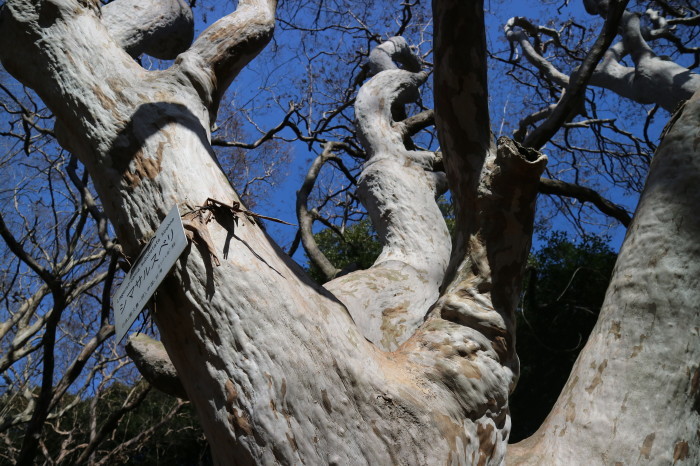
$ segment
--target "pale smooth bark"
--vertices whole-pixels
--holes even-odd
[[[107,29],[111,37],[129,54],[136,57],[144,53],[159,59],[173,59],[181,52],[187,49],[192,41],[194,33],[194,18],[191,10],[184,0],[118,0],[101,7],[102,22]]]
[[[161,342],[139,333],[130,336],[126,346],[126,352],[132,360],[146,381],[159,390],[172,396],[182,399],[187,399],[186,393],[178,376],[177,372]]]
[[[8,71],[35,89],[56,116],[62,143],[86,164],[126,255],[135,257],[174,203],[188,221],[193,240],[159,290],[153,313],[169,356],[201,420],[218,464],[247,464],[498,464],[504,461],[509,431],[508,395],[517,380],[518,362],[515,352],[514,315],[531,238],[535,196],[546,157],[503,138],[494,144],[488,122],[483,3],[454,0],[435,0],[436,118],[448,180],[456,201],[458,226],[452,254],[434,198],[443,177],[432,170],[436,155],[408,150],[403,145],[404,125],[396,122],[397,106],[416,91],[426,74],[409,68],[382,70],[359,91],[356,122],[369,157],[360,180],[362,197],[382,239],[384,251],[371,269],[334,280],[326,289],[313,284],[250,218],[225,209],[212,210],[211,222],[203,222],[209,197],[229,205],[239,200],[213,158],[209,130],[225,88],[270,39],[274,25],[275,1],[241,0],[237,10],[208,28],[169,70],[146,72],[110,36],[94,4],[86,0],[9,0],[0,13],[0,59]],[[682,291],[673,286],[677,277],[696,277],[695,220],[679,213],[690,212],[696,163],[697,103],[694,99],[686,110],[696,119],[671,130],[669,147],[652,169],[648,207],[654,213],[635,221],[632,231],[647,236],[662,233],[670,260],[656,247],[634,242],[622,252],[631,255],[629,268],[622,260],[611,294],[622,308],[639,306],[645,319],[654,318],[663,303],[673,309],[667,319],[650,321],[660,335],[645,330],[632,309],[599,324],[600,339],[609,345],[586,353],[595,364],[579,363],[580,379],[592,378],[584,390],[565,391],[591,410],[567,422],[583,422],[579,435],[555,430],[567,440],[557,452],[565,460],[585,433],[589,454],[611,437],[597,438],[601,424],[593,416],[616,399],[616,384],[640,383],[637,376],[647,377],[645,389],[654,384],[650,371],[675,366],[664,374],[677,378],[676,393],[697,393],[691,366],[696,350],[686,342],[672,354],[665,352],[668,340],[678,338],[678,321],[689,329],[697,327],[689,314],[698,286]],[[643,423],[642,402],[653,393],[646,391],[620,405],[628,432]],[[638,365],[626,376],[625,365],[614,360],[618,332],[625,345],[641,344]],[[668,285],[675,295],[660,295],[648,306],[640,288],[646,277],[629,280],[627,270]],[[388,336],[382,326],[396,308],[410,310],[412,333],[390,319]],[[677,457],[697,458],[697,451],[678,437]],[[671,414],[691,426],[694,419],[678,410]],[[548,421],[558,427],[565,409],[560,408]],[[554,442],[542,441],[545,461]],[[678,174],[672,162],[692,164]],[[609,383],[599,377],[615,368]],[[657,431],[666,446],[671,435]]]
[[[164,344],[197,411],[218,463],[256,463],[367,464],[501,461],[508,433],[507,394],[514,372],[501,364],[499,353],[513,355],[489,322],[457,317],[459,305],[433,312],[419,330],[395,352],[385,353],[366,340],[336,295],[311,283],[251,219],[219,209],[209,224],[194,221],[209,197],[230,205],[239,200],[212,157],[208,130],[222,94],[235,75],[271,39],[275,2],[241,1],[236,11],[208,28],[166,71],[146,72],[111,38],[92,3],[70,0],[35,2],[16,0],[7,2],[0,17],[0,57],[7,70],[35,89],[56,115],[62,143],[77,155],[89,170],[125,253],[133,259],[173,204],[177,204],[195,232],[194,240],[158,292],[154,313]],[[531,164],[506,144],[501,171],[497,159],[484,183],[498,189],[496,179],[503,179],[507,189],[491,200],[507,212],[511,206],[510,177]],[[417,167],[405,167],[424,184],[427,197],[435,197],[421,156]],[[418,260],[416,255],[394,247],[382,263]],[[418,264],[436,288],[440,280],[433,264]],[[367,178],[367,192],[381,200],[380,180]],[[534,196],[517,198],[516,206],[532,208]],[[387,244],[395,246],[398,227],[386,231]],[[395,307],[404,301],[399,295],[380,305]],[[535,164],[536,175],[526,184],[535,186],[542,164]],[[369,165],[385,163],[380,156]]]
[[[445,189],[445,173],[432,171],[439,157],[433,152],[406,150],[401,123],[394,121],[393,113],[403,113],[402,106],[418,97],[418,89],[428,76],[414,65],[420,61],[410,52],[404,38],[395,37],[375,48],[370,56],[370,68],[375,76],[361,87],[355,103],[356,129],[368,155],[359,179],[358,194],[370,217],[383,247],[381,254],[370,269],[352,273],[324,285],[344,303],[364,336],[384,350],[394,350],[414,333],[425,317],[426,311],[438,298],[440,286],[450,257],[451,241],[444,219],[434,199]],[[408,64],[406,70],[398,69],[393,60]]]
[[[575,464],[585,457],[587,464],[700,464],[700,368],[699,364],[700,300],[700,221],[696,211],[700,201],[700,98],[699,90],[676,114],[654,157],[647,182],[617,262],[600,317],[569,378],[553,410],[536,435],[510,448],[509,464]]]

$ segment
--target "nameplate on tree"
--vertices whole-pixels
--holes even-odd
[[[157,288],[171,269],[187,245],[187,240],[177,206],[174,206],[136,260],[114,296],[114,310],[117,342],[121,341]]]

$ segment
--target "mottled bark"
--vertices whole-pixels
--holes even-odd
[[[488,456],[497,461],[504,456],[510,425],[507,398],[517,379],[519,369],[515,348],[514,312],[518,300],[525,262],[530,246],[537,184],[547,159],[535,151],[525,150],[506,138],[501,138],[496,148],[489,129],[486,71],[486,48],[483,24],[483,3],[434,0],[433,7],[435,30],[435,106],[436,122],[449,184],[456,202],[457,235],[453,244],[452,260],[444,282],[442,296],[431,311],[425,324],[410,342],[438,344],[437,330],[448,331],[450,338],[438,345],[463,346],[450,360],[463,370],[451,367],[458,385],[469,398],[460,400],[469,408],[465,429],[472,441],[480,437],[480,454],[488,450]],[[469,367],[483,376],[482,383],[466,388],[460,378]],[[432,361],[441,371],[447,365]],[[489,431],[488,442],[481,435]],[[486,404],[474,403],[481,398]]]
[[[509,463],[540,465],[556,458],[556,464],[576,464],[584,457],[589,464],[700,464],[700,364],[699,334],[700,330],[700,266],[699,219],[696,211],[700,196],[697,187],[700,183],[700,90],[678,112],[654,157],[647,182],[617,262],[600,317],[553,410],[536,434],[511,448]]]
[[[192,225],[207,244],[191,243],[158,291],[154,315],[169,357],[198,413],[218,464],[434,464],[501,463],[505,457],[510,424],[507,398],[518,377],[513,318],[530,243],[535,199],[545,157],[503,138],[494,144],[489,129],[482,2],[435,0],[435,114],[447,176],[457,207],[457,234],[451,256],[445,226],[434,199],[443,177],[433,171],[437,155],[405,148],[406,125],[397,121],[401,103],[412,97],[427,75],[416,69],[382,69],[360,89],[356,107],[358,132],[369,155],[360,180],[360,192],[384,245],[381,256],[371,269],[336,279],[322,289],[307,278],[249,217],[215,209],[211,222]],[[9,0],[0,13],[0,59],[7,70],[35,89],[55,114],[62,143],[85,163],[126,255],[135,257],[174,203],[191,219],[209,198],[231,205],[239,200],[212,156],[209,129],[224,91],[237,74],[269,41],[274,27],[275,1],[241,0],[237,10],[208,28],[167,70],[147,72],[109,34],[94,3],[84,0]],[[668,445],[677,459],[697,459],[697,442],[689,447],[689,436],[697,426],[697,347],[679,337],[679,323],[696,339],[697,265],[697,221],[691,216],[697,175],[698,101],[691,100],[659,150],[647,189],[621,258],[603,318],[562,399],[529,454],[545,463],[557,457],[564,465],[611,451],[616,434],[622,442],[621,453],[629,463],[655,453],[668,456]],[[642,440],[641,458],[633,451],[645,421],[644,403],[653,405],[657,429]],[[661,397],[654,370],[669,379]],[[617,412],[621,421],[610,426],[599,419]],[[667,416],[660,404],[669,399],[677,403]],[[407,322],[392,319],[402,311]],[[669,247],[660,250],[656,237]]]
[[[511,354],[487,324],[487,336],[466,326],[481,323],[433,313],[415,335],[394,352],[386,353],[363,337],[373,329],[360,331],[336,295],[311,283],[251,219],[220,210],[209,224],[199,226],[212,244],[192,243],[158,291],[154,313],[165,347],[199,416],[218,463],[254,463],[369,464],[501,461],[507,433],[506,397],[513,370],[502,368],[499,353]],[[133,259],[174,203],[186,214],[203,206],[209,197],[230,205],[238,198],[213,159],[209,139],[209,127],[225,87],[272,36],[275,2],[241,1],[235,12],[211,26],[168,70],[146,72],[110,36],[92,3],[75,0],[35,2],[16,0],[7,2],[0,17],[0,57],[5,67],[39,94],[56,115],[62,141],[88,168],[125,253]],[[402,295],[391,297],[379,286],[400,286],[404,269],[426,278],[434,294],[447,261],[448,244],[415,246],[440,250],[441,260],[404,248],[399,235],[420,236],[390,223],[383,225],[386,249],[382,260],[369,273],[385,268],[385,282],[377,281],[359,292],[387,296],[387,301],[371,302],[375,309],[401,306]],[[379,174],[381,164],[397,165],[391,147],[373,145],[370,129],[365,138],[374,149],[363,177],[367,201],[404,219],[410,206],[382,204],[385,188]],[[434,155],[405,152],[396,155],[407,166],[398,168],[395,181],[405,183],[402,171],[421,182],[420,196],[426,221],[438,220],[434,199],[437,177],[425,169]],[[502,194],[489,199],[507,212],[519,188],[510,178],[531,165],[509,146],[490,173],[493,190]],[[387,119],[387,106],[368,102],[368,118]],[[408,88],[419,84],[425,75],[401,70],[386,72],[407,77]],[[533,204],[527,194],[516,201],[516,208]],[[208,247],[212,246],[222,263],[214,264]],[[493,217],[511,228],[508,215]],[[375,84],[392,75],[377,74]],[[397,142],[402,142],[403,129],[398,128]],[[425,313],[432,298],[424,298]],[[395,185],[397,195],[406,189]],[[388,91],[399,97],[403,90]]]
[[[375,76],[360,88],[355,107],[357,132],[368,156],[359,179],[358,194],[370,217],[383,247],[381,254],[370,269],[351,273],[324,285],[344,303],[364,336],[384,350],[394,350],[413,334],[424,319],[427,309],[436,301],[450,255],[450,237],[442,214],[434,199],[445,189],[445,174],[432,170],[439,157],[433,152],[408,150],[404,143],[405,125],[394,120],[394,114],[404,115],[403,105],[417,99],[419,86],[426,80],[428,74],[415,68],[418,58],[412,55],[403,38],[393,38],[374,49],[370,56],[371,70]],[[398,69],[394,61],[405,63],[406,69]]]

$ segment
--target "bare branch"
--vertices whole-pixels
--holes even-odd
[[[340,270],[333,266],[327,258],[319,248],[313,235],[313,223],[315,219],[313,213],[308,210],[308,200],[323,165],[329,160],[335,156],[332,152],[338,143],[329,142],[324,145],[324,151],[317,156],[308,171],[301,188],[297,191],[296,210],[300,228],[301,241],[310,260],[319,268],[326,278],[326,280],[330,280],[336,276]]]
[[[134,409],[142,403],[150,391],[151,386],[147,385],[144,389],[138,386],[134,387],[129,395],[120,408],[110,413],[95,437],[91,439],[85,449],[78,458],[76,463],[81,464],[87,460],[94,450],[106,436],[112,433],[123,416]],[[133,399],[128,399],[133,395]]]
[[[172,396],[182,399],[187,399],[187,395],[180,381],[176,370],[169,358],[165,349],[161,342],[139,333],[140,334],[130,335],[126,348],[127,353],[134,362],[139,371],[148,382],[157,389]]]
[[[582,202],[589,202],[596,206],[601,212],[620,221],[621,224],[628,228],[631,221],[631,217],[625,209],[613,203],[602,196],[595,190],[582,186],[541,177],[538,190],[542,194],[547,194],[572,197]]]
[[[583,62],[567,86],[565,92],[555,108],[545,121],[526,137],[523,143],[526,146],[540,149],[560,129],[575,108],[579,106],[590,80],[594,73],[599,62],[610,46],[616,35],[619,22],[625,10],[628,0],[611,1],[602,30]]]
[[[526,30],[531,31],[537,29],[529,21],[521,17],[513,17],[507,22],[505,28],[506,37],[511,43],[515,42],[520,46],[523,53],[529,62],[533,65],[551,81],[558,86],[563,88],[569,85],[569,76],[561,72],[535,50],[530,42]]]
[[[298,131],[295,124],[290,121],[291,118],[298,108],[295,104],[290,102],[289,109],[281,122],[276,126],[267,131],[257,140],[251,143],[246,143],[234,141],[229,141],[219,138],[212,138],[211,146],[228,147],[236,147],[244,149],[254,149],[272,138],[283,129],[287,127],[291,127]]]

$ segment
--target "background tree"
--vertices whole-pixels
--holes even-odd
[[[15,464],[28,434],[39,440],[38,461],[53,464],[66,464],[112,462],[144,447],[144,443],[165,431],[162,425],[182,417],[183,401],[161,399],[159,416],[140,416],[138,429],[125,429],[124,425],[137,418],[132,412],[143,412],[142,402],[153,407],[150,387],[135,385],[138,375],[111,338],[114,333],[110,311],[110,297],[117,275],[118,254],[114,237],[89,186],[88,175],[73,156],[57,147],[53,139],[53,131],[47,127],[52,118],[32,93],[10,84],[2,87],[7,118],[3,120],[4,159],[0,169],[3,181],[0,232],[2,236],[2,323],[0,327],[0,373],[2,377],[0,411],[0,436],[4,444],[0,460],[4,464]],[[174,436],[188,431],[181,422],[169,426]],[[189,431],[197,422],[189,415]],[[130,389],[114,390],[114,384]],[[109,441],[119,434],[119,442]]]
[[[532,435],[540,426],[553,407],[569,375],[574,363],[596,322],[603,302],[617,256],[606,243],[604,238],[586,236],[578,242],[573,242],[564,234],[556,232],[541,239],[544,245],[533,254],[529,261],[522,303],[517,314],[517,342],[521,368],[520,379],[510,401],[513,424],[510,441],[517,442]]]
[[[535,20],[521,17],[510,18],[505,25],[505,35],[510,47],[501,53],[493,54],[494,60],[508,64],[508,74],[528,98],[509,102],[511,109],[521,113],[520,121],[513,125],[515,139],[527,146],[539,148],[546,144],[550,158],[547,173],[551,181],[543,178],[540,193],[565,196],[554,200],[558,211],[564,213],[583,232],[585,223],[597,220],[584,208],[584,203],[592,203],[600,211],[627,226],[630,214],[604,197],[611,194],[621,201],[624,194],[632,210],[642,189],[651,158],[658,145],[657,134],[670,115],[700,87],[700,76],[693,72],[699,65],[698,48],[691,45],[698,35],[697,8],[692,2],[630,2],[629,9],[620,11],[610,2],[583,1],[588,13],[605,18],[610,14],[620,14],[619,24],[614,20],[596,37],[599,22],[592,23],[584,17],[545,18],[547,26],[538,26]],[[580,202],[566,201],[566,196]]]

